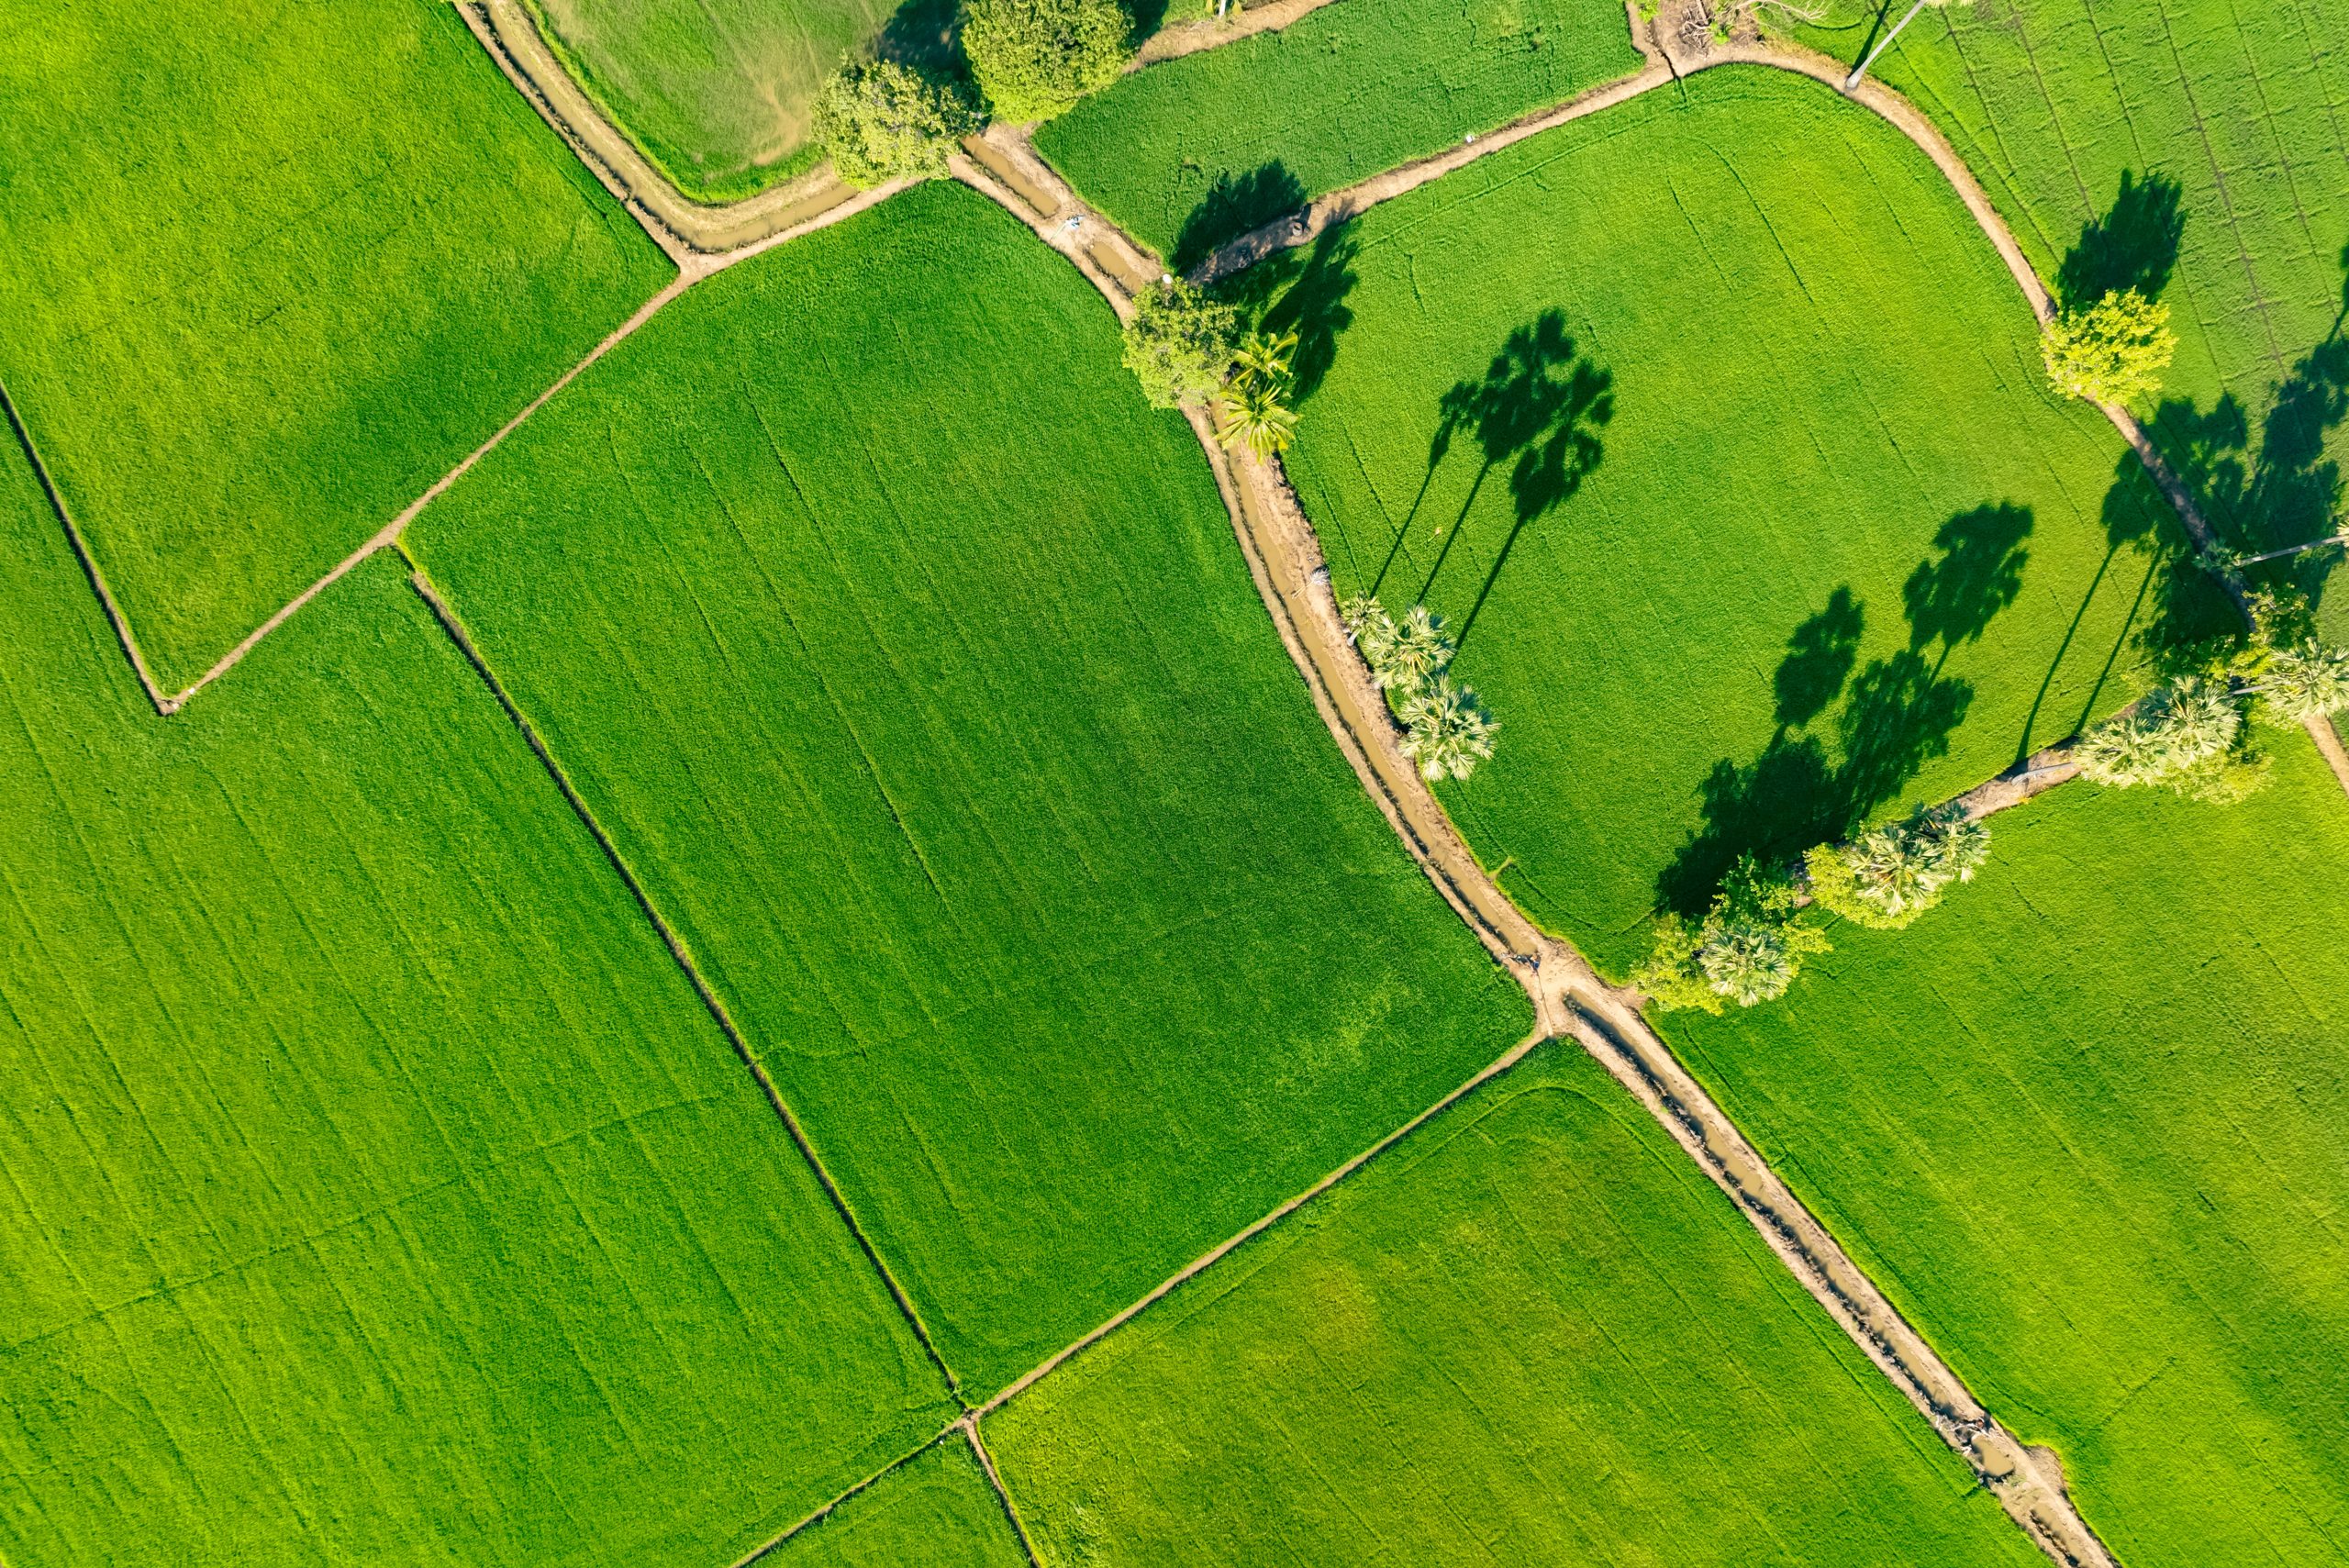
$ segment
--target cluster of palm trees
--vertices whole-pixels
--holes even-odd
[[[1386,694],[1407,732],[1399,747],[1429,781],[1468,778],[1481,762],[1491,758],[1497,722],[1483,710],[1473,691],[1453,682],[1445,673],[1455,650],[1440,618],[1423,605],[1414,605],[1398,624],[1374,595],[1356,595],[1341,606],[1341,617],[1379,689]]]
[[[1221,395],[1221,411],[1217,436],[1228,450],[1243,446],[1261,460],[1283,453],[1293,442],[1297,417],[1290,404],[1296,387],[1292,361],[1299,339],[1294,330],[1269,337],[1260,330],[1250,334],[1235,353]]]

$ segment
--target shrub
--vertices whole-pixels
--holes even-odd
[[[1986,826],[1968,819],[1959,806],[1920,807],[1907,822],[1873,827],[1843,845],[1820,845],[1808,852],[1806,862],[1812,895],[1821,907],[1874,929],[1900,929],[1940,903],[1949,884],[1968,881],[1988,856],[1989,834]]]
[[[978,129],[982,120],[955,87],[894,61],[852,60],[835,72],[819,93],[812,116],[812,137],[823,147],[840,178],[852,185],[865,189],[896,179],[933,179],[948,173],[948,156],[957,139]]]
[[[1695,1006],[1718,1014],[1726,999],[1746,1007],[1782,996],[1799,974],[1807,957],[1831,950],[1826,934],[1798,917],[1796,888],[1785,874],[1767,872],[1749,854],[1731,867],[1702,923],[1694,927],[1676,915],[1666,915],[1656,921],[1653,954],[1633,973],[1632,981],[1660,1006],[1669,1009]]]
[[[1197,288],[1178,279],[1164,279],[1135,295],[1135,316],[1124,328],[1124,363],[1135,374],[1152,406],[1163,408],[1205,405],[1220,390],[1237,352],[1238,311],[1232,306],[1216,302]]]
[[[1131,23],[1127,12],[1113,0],[967,0],[961,39],[974,75],[996,119],[1016,122],[1050,118],[1067,112],[1083,97],[1118,79],[1131,55]]]
[[[2085,310],[2067,309],[2047,323],[2043,333],[2043,354],[2048,376],[2058,392],[2097,402],[2121,404],[2159,388],[2162,373],[2173,359],[2177,339],[2165,327],[2169,310],[2132,288],[2108,294]]]

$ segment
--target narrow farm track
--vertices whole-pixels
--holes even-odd
[[[1338,745],[1424,872],[1533,1001],[1537,1033],[1444,1102],[1510,1069],[1542,1038],[1574,1037],[1637,1099],[1742,1212],[1793,1275],[1970,1467],[1986,1488],[2054,1562],[2070,1568],[2114,1568],[2110,1554],[2070,1502],[2056,1454],[2022,1444],[1993,1417],[1802,1204],[1644,1020],[1639,993],[1606,984],[1572,947],[1535,929],[1484,871],[1397,744],[1401,735],[1340,623],[1318,540],[1277,464],[1227,455],[1200,410],[1190,417],[1267,609]],[[957,160],[955,175],[996,201],[1075,264],[1124,320],[1133,310],[1130,290],[1113,280],[1101,247],[1143,250],[1089,209],[1040,160],[1020,173],[1043,199],[1026,197],[970,160]],[[1194,1264],[999,1394],[980,1414],[1013,1397],[1252,1237],[1344,1179],[1442,1107],[1438,1106]],[[1668,62],[1648,84],[1674,80]]]

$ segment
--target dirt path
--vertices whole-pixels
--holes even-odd
[[[561,65],[526,9],[513,0],[462,0],[457,8],[482,45],[522,94],[681,269],[767,240],[854,199],[858,193],[822,167],[740,201],[716,206],[685,196],[644,158]]]
[[[1220,22],[1211,17],[1161,28],[1145,40],[1128,68],[1129,72],[1202,51],[1259,33],[1279,30],[1334,0],[1271,0],[1265,4],[1250,6]]]
[[[1748,1218],[1791,1273],[1913,1405],[2050,1558],[2068,1568],[2113,1568],[2110,1554],[2070,1503],[2055,1454],[2023,1445],[1996,1421],[1787,1186],[1648,1025],[1637,993],[1607,985],[1572,948],[1535,929],[1485,872],[1398,746],[1399,731],[1339,621],[1318,541],[1277,465],[1229,456],[1215,440],[1204,411],[1190,416],[1267,610],[1341,751],[1431,880],[1532,999],[1536,1034],[1403,1129],[1174,1275],[1143,1299],[1038,1367],[981,1408],[997,1407],[1256,1234],[1340,1181],[1475,1085],[1508,1070],[1541,1039],[1572,1035],[1628,1088]],[[1088,239],[1116,233],[1045,171],[1033,200],[965,160],[956,172],[1074,261],[1123,319],[1132,312],[1130,297],[1096,257]]]

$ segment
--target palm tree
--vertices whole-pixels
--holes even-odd
[[[1234,359],[1230,379],[1233,386],[1271,385],[1286,395],[1292,384],[1292,360],[1299,339],[1295,330],[1267,338],[1261,330],[1249,334]]]
[[[1464,780],[1471,775],[1478,763],[1491,757],[1497,723],[1483,712],[1472,692],[1443,677],[1419,688],[1402,706],[1401,717],[1409,728],[1399,747],[1431,782],[1449,777]]]
[[[1395,628],[1382,665],[1377,671],[1381,686],[1408,693],[1416,691],[1439,675],[1451,660],[1454,647],[1442,632],[1442,622],[1423,605],[1414,605],[1400,626]]]
[[[1259,383],[1227,388],[1222,416],[1218,427],[1218,439],[1229,450],[1243,444],[1261,460],[1285,451],[1293,442],[1297,415],[1282,402],[1280,387]]]

